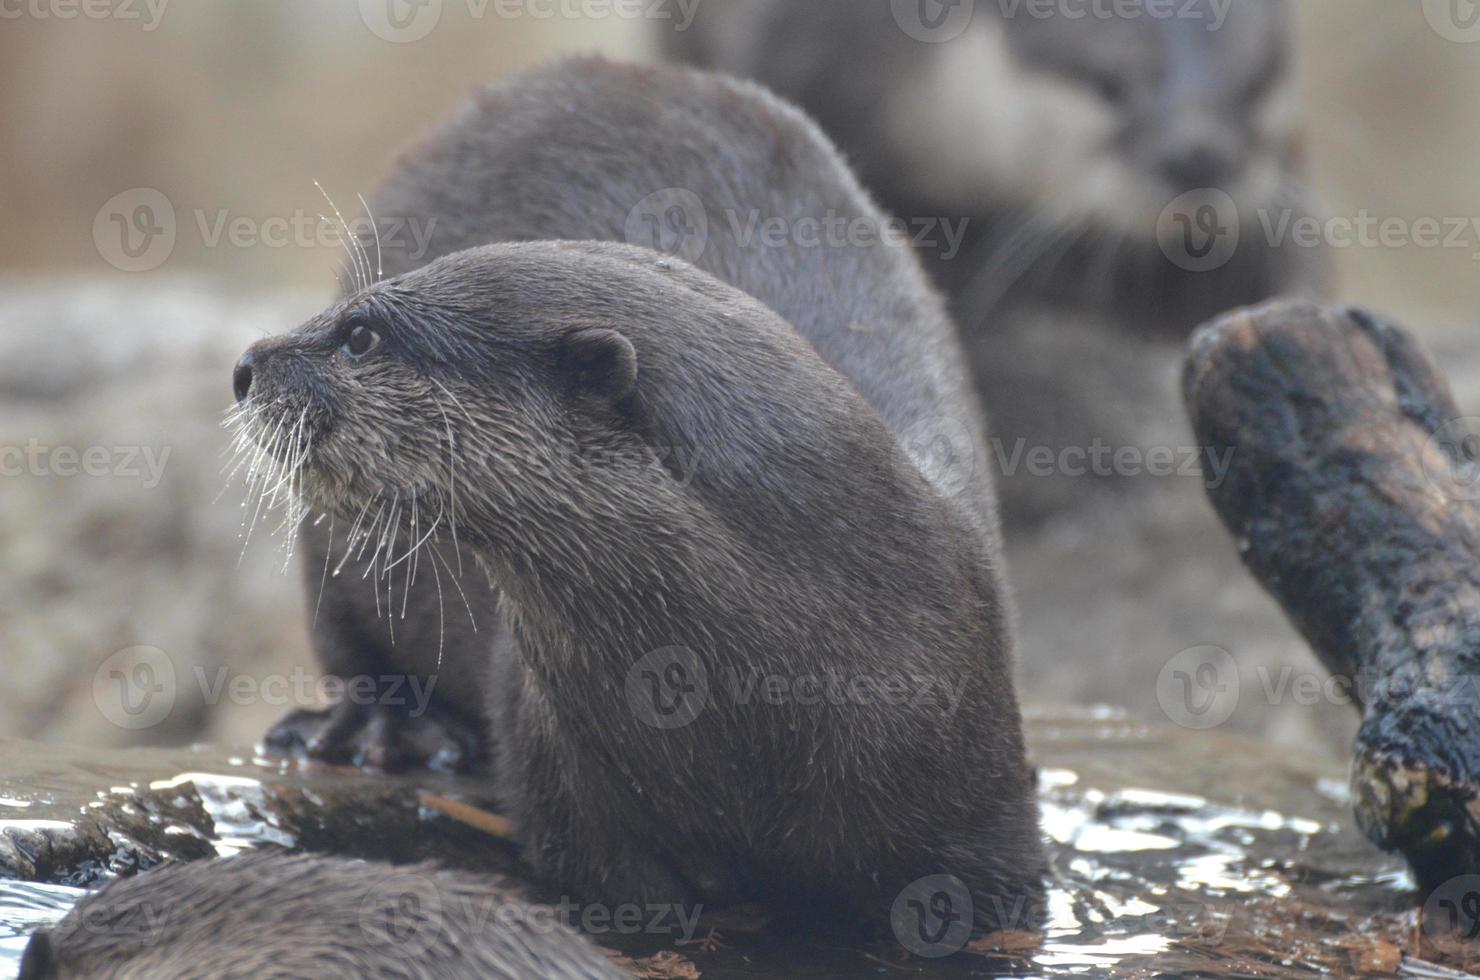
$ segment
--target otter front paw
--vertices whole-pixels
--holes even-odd
[[[412,712],[402,707],[344,701],[326,710],[295,709],[270,729],[263,742],[268,753],[387,772],[423,769],[446,773],[463,773],[477,769],[485,759],[485,734],[476,724],[434,705],[421,712]]]

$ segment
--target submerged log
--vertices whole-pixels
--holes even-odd
[[[1255,577],[1273,594],[1334,675],[1343,681],[1363,715],[1352,772],[1353,802],[1361,829],[1380,847],[1403,853],[1426,888],[1480,869],[1480,484],[1480,432],[1459,414],[1444,378],[1409,333],[1360,310],[1278,303],[1231,314],[1201,329],[1194,338],[1184,378],[1184,395],[1199,443],[1215,455],[1233,449],[1232,467],[1223,481],[1209,486],[1209,496]]]

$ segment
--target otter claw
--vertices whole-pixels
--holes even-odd
[[[475,770],[483,757],[481,734],[473,725],[445,711],[430,710],[416,716],[382,705],[367,705],[344,702],[326,710],[299,709],[288,714],[267,733],[263,745],[266,753],[385,772],[421,769],[451,774]]]

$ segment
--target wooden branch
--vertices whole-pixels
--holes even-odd
[[[1409,334],[1362,311],[1280,303],[1234,313],[1200,330],[1194,338],[1184,378],[1184,395],[1199,443],[1216,454],[1233,449],[1231,470],[1208,494],[1254,575],[1274,595],[1332,672],[1349,683],[1363,713],[1353,772],[1354,805],[1359,822],[1374,843],[1404,853],[1426,886],[1480,870],[1480,533],[1480,431],[1461,417],[1443,377]]]

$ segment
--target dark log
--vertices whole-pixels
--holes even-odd
[[[1217,454],[1233,449],[1232,469],[1208,494],[1254,575],[1275,596],[1331,672],[1348,683],[1363,714],[1352,773],[1353,801],[1359,824],[1375,844],[1405,854],[1422,885],[1432,887],[1459,874],[1480,872],[1480,459],[1476,420],[1462,418],[1440,372],[1408,333],[1360,310],[1278,303],[1231,314],[1201,329],[1194,337],[1184,378],[1185,399],[1200,444]]]

